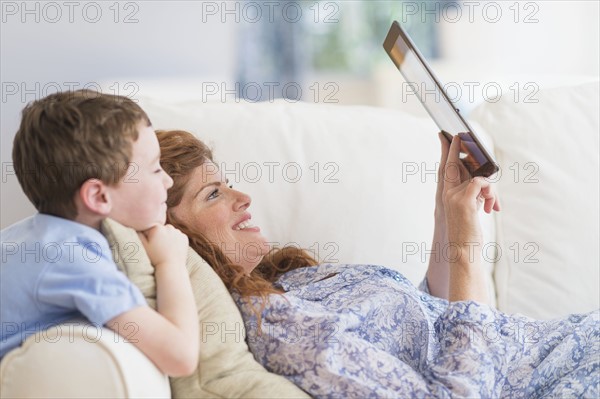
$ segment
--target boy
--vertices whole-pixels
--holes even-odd
[[[0,357],[21,344],[26,336],[72,318],[82,315],[97,325],[104,325],[130,340],[168,376],[190,375],[197,366],[199,339],[197,315],[191,287],[185,266],[188,238],[170,225],[165,226],[167,190],[174,182],[160,167],[160,148],[154,131],[147,116],[139,106],[128,98],[81,90],[54,94],[29,104],[23,111],[20,127],[14,139],[13,158],[15,172],[22,188],[39,213],[1,231],[2,265],[0,271],[0,316],[2,324],[0,347]],[[150,308],[139,290],[116,268],[106,239],[99,231],[102,220],[108,217],[137,230],[154,267],[157,286],[157,312]]]

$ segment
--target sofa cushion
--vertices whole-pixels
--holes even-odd
[[[274,397],[283,398],[304,398],[309,396],[283,377],[270,373],[255,361],[247,346],[245,332],[241,315],[228,291],[220,279],[208,264],[190,248],[186,263],[196,303],[200,325],[200,348],[198,369],[191,376],[170,379],[173,398],[232,397],[260,398]],[[109,219],[103,222],[102,230],[107,238],[117,265],[140,289],[151,307],[156,308],[156,286],[154,276],[154,269],[135,231]]]
[[[440,149],[436,126],[429,117],[421,118],[395,110],[363,106],[343,106],[332,104],[295,103],[280,99],[273,102],[205,103],[198,101],[172,103],[150,98],[141,98],[140,104],[148,114],[155,129],[182,129],[190,131],[213,148],[217,163],[225,175],[236,188],[250,195],[253,200],[249,209],[253,221],[273,243],[279,246],[294,245],[308,250],[322,263],[344,263],[385,265],[400,271],[416,285],[421,281],[427,268],[433,233],[434,200]],[[493,217],[482,213],[486,241],[494,242]],[[487,262],[491,302],[495,303],[491,274],[492,262]],[[490,249],[487,259],[493,261]]]
[[[506,96],[494,103],[486,103],[475,110],[471,117],[481,124],[492,137],[502,172],[498,185],[504,208],[497,220],[497,236],[503,252],[496,266],[495,278],[499,309],[508,312],[517,312],[539,318],[552,318],[570,313],[594,310],[600,306],[599,227],[599,137],[600,125],[599,82],[574,86],[541,90],[527,102],[523,100],[528,98],[522,95],[516,104],[513,97]]]
[[[53,326],[48,329],[32,333],[22,344],[5,355],[0,363],[0,397],[5,398],[166,398],[171,394],[168,379],[140,350],[108,328],[96,326],[82,316]]]

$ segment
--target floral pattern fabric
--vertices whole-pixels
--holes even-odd
[[[508,315],[486,305],[473,301],[450,302],[428,295],[426,279],[417,288],[399,272],[378,265],[323,265],[297,269],[283,275],[276,284],[287,293],[280,295],[271,295],[269,303],[261,313],[260,328],[255,312],[261,306],[257,297],[246,300],[234,295],[244,318],[248,343],[257,360],[270,371],[284,376],[313,396],[319,398],[527,398],[547,397],[560,398],[574,397],[597,398],[600,394],[600,311],[571,315],[562,319],[539,321],[520,315]]]

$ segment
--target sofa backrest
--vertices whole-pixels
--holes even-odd
[[[494,141],[497,158],[504,172],[498,182],[504,208],[497,219],[498,241],[505,251],[495,268],[495,281],[499,308],[508,312],[519,312],[537,318],[552,318],[571,313],[591,311],[600,308],[599,181],[600,83],[591,83],[542,89],[535,93],[522,93],[518,96],[504,96],[499,101],[485,103],[475,110],[471,117],[483,125]]]
[[[422,280],[427,267],[433,232],[434,199],[440,151],[437,128],[430,118],[416,117],[400,111],[374,107],[303,103],[293,103],[283,100],[261,103],[207,103],[192,101],[176,104],[145,98],[139,104],[147,111],[155,129],[185,129],[195,134],[213,148],[217,163],[225,175],[235,187],[251,195],[253,201],[249,209],[253,222],[259,226],[269,239],[279,245],[296,245],[309,250],[323,263],[368,263],[390,266],[400,271],[416,284]],[[495,242],[493,217],[485,214],[481,216],[486,229],[485,242]],[[488,262],[486,266],[491,274],[495,247],[489,246],[486,251]],[[490,276],[491,301],[494,302],[494,291]],[[441,247],[436,256],[443,256],[445,250]]]

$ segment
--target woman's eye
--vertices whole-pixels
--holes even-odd
[[[214,189],[216,190],[212,191],[208,197],[208,199],[212,199],[217,197],[218,196],[219,190],[218,189]]]
[[[233,189],[233,184],[229,184],[228,187],[231,189]]]

